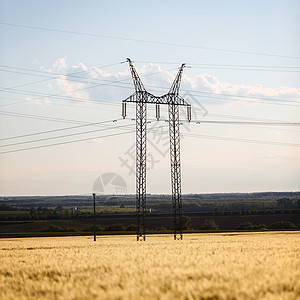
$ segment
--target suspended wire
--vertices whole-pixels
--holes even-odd
[[[234,67],[253,68],[276,68],[280,69],[281,68],[296,69],[300,69],[300,66],[282,66],[258,65],[254,65],[234,64],[216,64],[198,63],[186,62],[186,65],[189,66],[201,66],[224,67]],[[168,62],[160,61],[156,62],[150,61],[136,61],[136,60],[133,62],[138,63],[143,63],[162,64],[179,65],[182,63],[180,62]]]
[[[224,114],[220,114],[212,113],[208,112],[208,115],[214,117],[229,118],[241,120],[247,119],[248,120],[262,121],[271,122],[290,122],[290,121],[274,119],[260,118],[255,117],[251,117],[247,116],[248,117],[242,116],[232,115]]]
[[[221,94],[203,91],[191,90],[181,89],[188,93],[193,97],[203,97],[205,96],[196,95],[193,93],[202,94],[206,94],[210,98],[220,100],[240,102],[247,102],[254,103],[251,99],[256,100],[267,100],[273,102],[260,101],[255,103],[256,104],[281,105],[279,106],[299,106],[300,104],[298,101],[287,100],[262,97],[258,97],[237,95],[233,95],[222,93]],[[81,97],[63,96],[64,93],[54,94],[40,93],[42,92],[26,91],[13,89],[9,89],[4,92],[7,92],[16,94],[29,95],[34,95],[39,97],[43,97],[80,102],[83,101],[91,102],[99,104],[108,103],[106,104],[114,103],[110,101],[98,100],[89,98]],[[106,86],[122,88],[129,89],[133,89],[129,86],[124,86],[116,85],[112,83],[106,83],[102,84],[98,84],[94,86],[73,90],[75,92],[101,86]],[[166,90],[164,87],[153,86],[149,85],[149,87],[154,87]],[[211,96],[215,94],[217,96]],[[40,100],[40,98],[34,100]],[[242,98],[240,99],[234,99],[236,98]]]
[[[38,75],[40,77],[47,77],[47,79],[45,79],[37,81],[24,84],[11,87],[10,88],[17,88],[26,86],[30,85],[47,81],[55,79],[59,78],[57,77],[64,74],[55,73],[51,72],[50,74],[55,74],[59,76],[53,77],[51,77],[43,75]],[[67,76],[74,76],[78,74],[88,72],[92,70],[97,68],[102,69],[108,67],[114,66],[122,63],[113,63],[115,64],[111,64],[98,67],[94,67],[90,69],[76,72],[68,74]],[[45,73],[49,74],[48,72],[35,70],[22,68],[6,66],[4,65],[0,65],[0,67],[4,67],[9,68],[23,70],[31,71],[32,72]],[[33,76],[37,76],[37,75],[13,71],[7,70],[0,70],[1,71],[13,73],[18,74],[29,75]],[[4,88],[4,89],[8,89],[9,88]]]
[[[204,135],[196,134],[190,134],[186,133],[188,134],[181,134],[184,136],[197,138],[212,139],[226,141],[231,141],[242,142],[259,144],[270,145],[283,146],[296,147],[300,147],[300,144],[293,143],[279,142],[274,141],[256,140],[249,139],[235,138],[219,136]],[[129,131],[111,134],[80,139],[69,141],[50,144],[44,145],[25,148],[0,152],[0,154],[5,154],[24,151],[30,150],[50,147],[55,146],[62,145],[79,142],[91,140],[100,138],[104,138],[108,137],[117,136],[123,135],[131,133],[135,133],[135,130],[131,131]],[[167,126],[163,126],[160,128],[165,127]]]
[[[79,124],[85,124],[82,126],[91,126],[88,124],[95,124],[89,122],[82,121],[71,119],[60,118],[56,118],[45,116],[29,114],[25,114],[12,112],[2,111],[0,109],[0,114],[10,116],[20,117],[25,118],[42,120],[49,121],[64,123]],[[274,123],[274,121],[276,125],[280,125],[281,123],[285,125],[289,124],[298,126],[296,125],[299,124],[294,122],[288,121],[269,119],[266,119],[241,116],[226,115],[222,114],[218,114],[208,113],[209,116],[216,117],[228,118],[239,119],[246,120],[244,119],[260,121],[266,122],[264,124]],[[2,140],[7,139],[11,139],[9,138],[3,138]],[[207,122],[209,122],[204,120],[200,122]],[[194,121],[191,122],[199,122],[198,120]],[[121,104],[115,103],[115,105],[119,105]],[[193,110],[197,110],[199,109],[193,108]],[[115,119],[111,120],[115,122]],[[111,122],[109,121],[103,121],[106,122]],[[59,128],[57,131],[60,130]]]
[[[249,122],[243,121],[216,121],[203,120],[199,121],[190,121],[197,124],[205,123],[210,124],[224,124],[233,125],[262,125],[279,126],[300,126],[300,123],[294,122],[271,122],[253,122],[247,121]],[[181,120],[180,122],[182,122]],[[188,122],[187,120],[186,122]]]
[[[4,151],[6,152],[0,152],[0,154],[4,154],[16,152],[31,150],[36,149],[45,148],[55,146],[62,145],[79,142],[91,140],[96,139],[109,137],[122,135],[130,133],[134,133],[136,131],[129,131],[127,132],[117,133],[100,136],[91,137],[82,139],[74,140],[70,141],[62,142],[51,144],[44,145],[31,147],[14,150]]]
[[[62,135],[51,137],[38,139],[20,142],[3,145],[0,145],[0,147],[7,147],[11,146],[27,144],[30,143],[34,143],[38,142],[45,141],[62,138],[73,136],[76,136],[86,134],[103,131],[110,130],[112,130],[124,128],[129,126],[133,126],[135,124],[126,124],[128,125],[123,125],[112,127],[105,128],[92,130],[76,133]]]
[[[194,93],[198,93],[211,95],[215,95],[229,97],[246,98],[246,99],[248,98],[256,100],[268,100],[278,102],[299,103],[298,104],[300,103],[298,101],[294,101],[288,100],[278,99],[263,97],[244,96],[242,95],[234,95],[223,93],[215,93],[204,91],[197,91],[186,90],[182,89],[182,91],[190,92]],[[238,100],[236,99],[230,99],[231,101],[234,100]],[[209,98],[217,98],[215,97],[209,96],[211,97]],[[225,100],[227,100],[226,98]],[[266,101],[265,103],[267,103]]]
[[[20,142],[2,145],[0,145],[0,147],[6,147],[25,144],[38,142],[45,141],[79,135],[102,131],[119,129],[134,125],[135,124],[126,124],[128,125],[124,125],[93,130],[76,133],[69,134],[56,136],[52,137],[38,139]],[[205,120],[200,122],[200,121],[195,122],[191,121],[193,123],[199,124],[203,123],[216,124],[242,125],[262,125],[285,126],[300,126],[300,123],[279,123],[257,122],[245,122],[223,121],[205,121]],[[98,125],[100,122],[96,123],[92,123],[83,125],[60,129],[47,131],[28,135],[23,135],[22,137],[26,136],[30,136],[39,134],[52,133],[58,131],[67,130],[77,128],[82,128],[83,126],[87,126]],[[180,123],[187,122],[189,121],[184,120],[184,121],[180,120]],[[12,139],[17,137],[13,137],[9,139]],[[116,121],[117,120],[113,120],[112,122]]]
[[[74,101],[74,99],[81,101],[86,101],[98,103],[101,100],[90,99],[82,97],[78,98],[79,97],[63,96],[66,93],[51,94],[29,91],[25,91],[12,88],[6,88],[4,89],[0,89],[0,91],[2,91],[19,94],[30,95],[34,95],[34,94],[40,97],[56,98],[61,99],[71,100]],[[115,83],[120,83],[129,84],[124,82],[125,81],[131,80],[131,78],[129,77],[124,79],[116,81],[105,80],[101,79],[96,81],[108,81],[109,83],[94,84],[93,86],[92,86],[81,88],[76,89],[71,92],[74,92],[81,91],[101,86],[110,86],[124,88],[128,89],[132,89],[132,87],[126,86],[127,87],[115,85]],[[170,69],[170,70],[154,72],[150,73],[144,75],[144,77],[154,75],[158,73],[170,71],[175,69]],[[77,82],[89,83],[91,82],[79,81]],[[39,100],[41,99],[37,99],[35,100]]]
[[[26,148],[19,149],[0,152],[0,154],[5,154],[9,153],[18,152],[36,149],[45,148],[54,146],[63,145],[67,144],[74,143],[91,140],[96,139],[109,137],[122,135],[136,132],[136,130],[132,130],[134,131],[129,131],[117,133],[110,134],[101,136],[97,136],[86,138],[69,141],[62,142],[50,144],[43,145],[30,147]],[[147,131],[149,131],[154,130],[152,129],[147,129]],[[167,127],[165,126],[161,126],[160,128]],[[153,129],[155,130],[157,130],[157,129]]]
[[[183,134],[183,136],[190,137],[198,138],[211,139],[226,141],[231,141],[242,142],[259,144],[270,145],[283,146],[296,147],[300,147],[300,144],[293,143],[279,142],[274,141],[256,140],[240,138],[236,138],[217,136],[206,135],[194,134],[190,134],[186,133],[188,134]]]
[[[4,107],[9,106],[16,104],[27,102],[24,100],[20,100],[12,103],[9,103],[4,105],[0,105],[0,107]]]
[[[219,114],[207,113],[207,116],[215,117],[220,118],[230,119],[241,120],[247,120],[265,122],[274,122],[281,123],[279,122],[286,123],[290,123],[291,121],[282,120],[274,119],[259,118],[251,117],[240,116],[223,114]],[[282,131],[287,131],[300,132],[297,130],[295,130],[284,128],[279,129]],[[264,127],[260,126],[261,128],[265,128],[269,129],[268,127]]]
[[[230,53],[237,53],[241,54],[254,55],[274,57],[283,58],[296,59],[300,59],[299,57],[284,55],[271,54],[259,52],[244,51],[228,49],[217,48],[192,45],[188,45],[173,43],[157,41],[149,40],[145,40],[132,38],[128,38],[113,36],[103,35],[91,33],[82,32],[66,30],[50,28],[41,27],[25,25],[9,23],[4,22],[0,22],[0,25],[22,28],[38,30],[52,32],[64,33],[76,35],[87,36],[116,40],[120,40],[136,42],[143,43],[163,45],[178,47],[190,48],[206,50],[211,51],[218,51]]]
[[[15,139],[22,138],[26,137],[39,135],[46,134],[63,131],[68,130],[81,128],[89,126],[96,126],[102,124],[110,123],[112,122],[116,122],[123,119],[119,118],[121,119],[114,119],[98,122],[88,123],[81,125],[74,126],[62,128],[51,130],[44,131],[28,134],[21,135],[5,138],[0,138],[0,141]]]
[[[220,94],[208,92],[200,91],[191,91],[185,90],[181,89],[187,92],[193,97],[197,98],[215,99],[221,101],[230,101],[244,103],[259,104],[276,105],[283,106],[298,107],[300,106],[300,102],[298,101],[286,100],[281,99],[277,99],[258,97],[249,96],[233,95],[220,93]],[[207,94],[207,96],[197,95],[193,94],[194,92],[200,94]],[[252,100],[259,100],[259,102],[255,102]],[[267,100],[271,102],[264,101],[260,101],[262,100]],[[242,98],[240,99],[234,99],[236,98]],[[219,98],[217,95],[220,95]],[[212,95],[216,95],[216,96],[212,96]],[[223,98],[226,97],[228,98]]]
[[[258,97],[238,95],[234,95],[222,93],[215,93],[203,91],[188,90],[182,89],[183,91],[191,93],[201,93],[209,95],[217,95],[218,97],[209,96],[211,98],[223,100],[229,100],[229,99],[225,98],[226,99],[220,98],[220,96],[231,97],[236,97],[246,99],[248,98],[258,100],[256,99],[263,100],[268,100],[278,102],[283,102],[284,105],[294,106],[296,105],[290,105],[286,103],[293,103],[297,104],[300,102],[295,101],[279,99],[268,98],[264,97]],[[115,81],[100,79],[91,79],[97,81],[104,81],[109,82],[109,84],[105,83],[100,84],[96,84],[93,86],[77,89],[72,92],[88,89],[101,86],[110,86],[122,88],[126,88],[131,89],[131,87],[115,85],[115,83],[129,84],[124,82],[129,80],[132,78],[126,78],[126,79]],[[24,94],[32,93],[36,92],[31,92],[19,90],[16,90],[12,88],[5,88],[5,90],[10,90],[11,92]],[[58,94],[41,94],[46,97],[55,97],[64,94],[63,92]],[[99,102],[99,100],[94,100],[83,98],[76,98],[79,100],[83,100]],[[164,71],[162,71],[146,74],[143,76],[150,76]],[[7,66],[3,66],[5,67],[18,69],[29,70],[29,69],[20,68]],[[161,89],[166,89],[159,86],[148,85],[149,87],[153,87]],[[72,81],[84,83],[91,83],[86,81],[80,81],[72,80]],[[70,75],[55,73],[57,75],[68,76]],[[230,99],[232,101],[239,101],[241,100],[235,99]],[[274,104],[276,103],[263,102],[266,104]],[[49,73],[42,71],[36,71],[41,73]],[[76,73],[87,72],[85,71],[81,71]],[[72,76],[81,78],[83,77],[77,76]],[[67,96],[60,96],[64,98]],[[116,64],[106,65],[109,66]],[[169,70],[165,72],[173,70],[173,69]],[[115,63],[118,64],[120,63]],[[70,98],[72,97],[67,97]]]
[[[246,65],[239,65],[231,64],[233,65],[215,64],[204,64],[190,63],[186,62],[187,67],[195,69],[215,69],[219,70],[240,71],[251,71],[278,72],[289,72],[296,73],[300,72],[300,66],[268,66]],[[174,65],[176,64],[178,65],[181,63],[165,62],[156,62],[138,61],[134,61],[136,62],[145,63]]]
[[[254,102],[248,99],[258,100],[267,100],[272,102],[261,101],[257,104],[285,105],[286,106],[299,106],[300,103],[297,101],[278,99],[263,97],[259,97],[239,95],[234,95],[223,93],[216,93],[204,91],[181,89],[183,91],[188,93],[192,96],[197,97],[201,97],[198,95],[194,95],[194,93],[201,94],[209,95],[209,98],[220,100],[230,101],[245,102]],[[112,102],[107,101],[92,99],[81,97],[62,96],[65,93],[51,94],[43,93],[31,91],[27,91],[10,88],[4,88],[6,90],[0,89],[0,91],[4,91],[17,94],[30,95],[36,95],[39,97],[44,97],[71,100],[84,101],[88,101],[97,103],[102,102]],[[76,89],[72,92],[76,92],[102,86],[118,87],[119,88],[132,89],[131,84],[123,82],[128,80],[132,78],[126,78],[126,79],[115,81],[99,79],[92,79],[99,81],[106,81],[110,83],[95,84],[92,86],[81,88]],[[165,90],[164,87],[152,85],[147,85],[151,88],[158,88],[159,90],[152,90],[157,92],[161,92],[160,90]],[[143,76],[148,76],[163,72],[162,70],[158,72],[150,73]],[[116,83],[122,83],[128,86],[124,86],[116,85]],[[84,83],[89,83],[91,82],[71,80],[74,81]],[[242,100],[234,98],[240,98],[244,100]],[[211,96],[215,94],[217,96]],[[227,98],[221,98],[225,96]]]
[[[211,124],[219,124],[226,125],[224,124],[233,125],[256,125],[260,126],[261,125],[280,126],[300,126],[300,123],[298,122],[276,122],[256,121],[229,121],[209,120],[202,120],[192,121],[194,120],[189,121],[185,119],[181,120],[178,121],[181,123],[191,123],[200,124],[204,123]],[[165,119],[161,119],[158,121],[167,122],[169,121]],[[155,119],[147,119],[150,120],[157,120]]]
[[[93,123],[75,120],[56,118],[48,117],[37,115],[16,113],[6,112],[0,111],[0,114],[16,116],[25,118],[42,120],[55,122],[77,124],[84,124],[82,125],[52,130],[48,130],[48,131],[29,134],[24,135],[20,136],[10,137],[0,139],[2,141],[12,139],[19,138],[41,134],[48,133],[65,130],[78,128],[86,126],[90,126],[103,123],[117,121],[121,119],[119,119]],[[261,120],[265,120],[258,122],[241,122],[210,120],[192,121],[192,123],[204,123],[221,124],[244,125],[262,125],[285,126],[299,126],[299,123],[287,121],[277,120],[262,119],[258,118],[238,116],[227,115],[217,114],[213,114],[209,113],[210,116],[215,116],[219,117],[240,119]],[[179,122],[186,122],[184,119]],[[162,121],[167,121],[166,119]]]
[[[25,118],[34,119],[66,123],[83,124],[80,125],[51,130],[44,131],[33,133],[4,138],[0,138],[0,141],[15,139],[51,133],[80,128],[90,126],[95,126],[111,122],[117,122],[123,119],[114,119],[98,122],[87,122],[75,120],[48,117],[39,115],[25,114],[6,112],[0,111],[0,114],[16,116]],[[278,120],[263,119],[259,118],[247,117],[208,113],[209,116],[213,116],[227,118],[256,120],[256,122],[252,122],[246,121],[248,122],[218,121],[205,120],[197,121],[191,121],[191,123],[205,123],[224,124],[228,124],[262,125],[288,126],[299,126],[300,123]],[[188,122],[185,120],[180,120],[180,122]],[[163,121],[167,122],[168,121],[162,119],[159,121]],[[147,119],[150,120],[156,120],[154,119]],[[258,119],[261,122],[257,122]]]
[[[94,69],[99,68],[104,68],[102,67],[96,67],[86,70],[68,74],[64,73],[51,72],[51,73],[45,71],[29,69],[27,68],[14,67],[12,66],[0,65],[0,67],[15,69],[32,72],[35,72],[40,73],[38,74],[34,74],[16,71],[6,70],[0,70],[0,71],[32,76],[46,77],[50,80],[59,78],[61,76],[79,78],[85,79],[87,78],[83,76],[79,76],[76,74],[93,71],[92,70]],[[123,83],[127,85],[130,83],[125,82],[132,79],[129,75],[128,78],[123,79],[119,80],[113,80],[94,78],[88,78],[88,82],[87,80],[76,80],[72,79],[71,81],[83,83],[94,83],[90,81],[95,81],[97,82],[102,81],[112,83]],[[177,70],[177,68],[170,68],[172,69],[158,71],[149,73],[143,74],[143,77],[151,76],[160,73],[167,72],[175,70]],[[14,87],[5,87],[7,88],[2,88],[2,90],[9,89],[14,89]],[[117,63],[115,64],[107,65],[106,67],[119,64],[123,64],[121,63]],[[35,83],[37,82],[31,82],[33,83],[23,84],[26,85]],[[48,74],[46,75],[38,75],[41,73],[44,74]],[[53,75],[52,74],[57,76],[50,76],[48,75]]]
[[[277,70],[273,69],[263,69],[245,68],[239,68],[221,67],[216,67],[205,66],[201,67],[194,67],[192,68],[201,69],[206,69],[221,70],[238,71],[248,71],[271,72],[282,72],[299,73],[300,71],[300,70],[287,70],[281,69]]]
[[[58,118],[48,117],[36,115],[30,114],[26,114],[10,112],[0,111],[0,114],[4,115],[20,117],[32,119],[42,120],[49,121],[57,122],[61,123],[78,124],[87,124],[90,122],[85,122],[81,121],[68,119]]]
[[[219,123],[225,124],[224,122],[222,123],[220,120],[219,122],[215,121],[204,121],[204,123]],[[62,121],[62,120],[58,120],[57,118],[48,118],[48,120],[57,121]],[[281,125],[279,124],[273,124],[267,123],[269,124],[264,123],[260,123],[261,126],[261,124],[270,125]],[[295,123],[291,124],[280,124],[283,125],[298,125]],[[251,98],[252,97],[242,96],[236,96],[239,97]],[[221,94],[223,95],[232,97],[232,95],[225,94]],[[35,118],[41,118],[38,116],[29,116]],[[279,100],[277,99],[263,98],[265,99],[274,100]],[[233,124],[233,122],[227,122],[227,124]],[[9,114],[6,112],[1,112],[4,114]],[[205,93],[209,93],[207,92],[202,92]],[[130,79],[126,79],[124,80],[128,80]],[[63,122],[65,122],[65,120],[64,119]],[[72,121],[73,123],[75,122],[73,121]],[[241,122],[238,123],[241,124]],[[247,123],[248,125],[249,123],[249,122]],[[49,95],[52,96],[54,95]],[[74,99],[73,97],[72,100]],[[21,115],[20,113],[19,116]],[[245,122],[243,122],[244,123],[245,125]],[[257,125],[259,124],[254,124]],[[153,74],[152,72],[151,74]],[[81,90],[80,88],[79,90]],[[255,99],[257,99],[256,97]],[[284,99],[283,101],[285,101]],[[13,114],[12,112],[11,114]],[[237,123],[236,121],[235,123]],[[24,117],[24,114],[23,115]]]
[[[33,133],[15,136],[11,137],[1,138],[0,141],[3,141],[28,137],[39,135],[52,133],[81,128],[89,126],[96,126],[109,123],[116,122],[123,119],[114,119],[98,122],[86,122],[74,120],[66,119],[62,119],[46,117],[31,115],[17,114],[21,117],[24,117],[32,119],[38,119],[42,120],[59,122],[68,123],[80,123],[83,125],[80,125],[50,130]],[[258,126],[260,125],[283,126],[299,126],[300,123],[294,122],[277,122],[255,121],[257,122],[249,121],[227,121],[209,120],[193,121],[193,120],[189,123],[203,124],[203,123],[214,124],[218,124],[241,125],[254,125]],[[3,147],[33,142],[34,141],[27,141],[13,144],[4,145],[0,146]],[[164,122],[168,122],[168,120],[161,119],[160,121]],[[181,123],[189,121],[186,120],[180,120]],[[154,121],[157,119],[147,119],[150,121]],[[217,114],[217,116],[222,116],[224,115]],[[54,137],[54,138],[59,138],[63,136]],[[44,139],[39,140],[34,140],[36,141],[40,141]],[[244,118],[242,117],[235,117],[238,118]],[[17,113],[13,113],[14,116]],[[229,117],[225,115],[224,117]],[[255,117],[251,119],[256,119]],[[2,113],[0,110],[0,114]]]

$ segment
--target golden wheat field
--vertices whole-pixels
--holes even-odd
[[[134,236],[98,236],[96,243],[92,237],[65,237],[4,239],[0,240],[0,299],[300,299],[300,232],[264,232],[262,233],[242,233],[186,234],[183,241],[174,241],[171,235],[162,235],[148,236],[146,242],[137,242]]]

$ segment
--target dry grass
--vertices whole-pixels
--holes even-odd
[[[149,236],[146,242],[136,242],[134,236],[100,236],[95,243],[91,237],[70,237],[7,239],[0,240],[0,299],[257,299],[300,299],[300,234],[296,232],[281,232],[271,233],[216,234],[195,234],[185,235],[183,241],[173,241],[171,236]]]

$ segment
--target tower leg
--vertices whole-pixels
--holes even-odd
[[[179,118],[179,106],[174,104],[169,104],[168,108],[169,112],[169,124],[170,146],[170,151],[171,173],[172,197],[173,214],[174,230],[174,240],[182,239],[182,211],[181,188],[181,175],[180,152],[180,141]]]
[[[137,241],[145,240],[145,224],[146,202],[146,141],[147,107],[145,101],[143,101],[143,95],[139,95],[141,96],[140,101],[136,103],[136,201],[137,223]]]

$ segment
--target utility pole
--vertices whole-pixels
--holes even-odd
[[[160,104],[168,104],[169,118],[170,157],[171,167],[172,204],[173,208],[174,236],[174,240],[182,239],[182,211],[181,188],[181,175],[180,152],[179,106],[187,106],[187,117],[189,122],[191,119],[191,106],[179,95],[179,91],[183,70],[186,64],[182,64],[174,81],[169,92],[163,96],[157,97],[146,91],[142,82],[131,60],[127,58],[136,92],[122,102],[122,117],[126,118],[126,102],[136,102],[136,200],[137,222],[138,227],[137,234],[137,240],[145,240],[146,236],[145,227],[146,201],[146,155],[147,107],[147,103],[152,104],[156,104],[156,119],[160,120]]]
[[[93,219],[94,223],[93,225],[94,229],[94,241],[96,241],[96,222],[95,218],[97,218],[95,216],[96,212],[95,199],[95,195],[96,197],[95,193],[91,194],[93,195],[94,205],[94,221]]]

